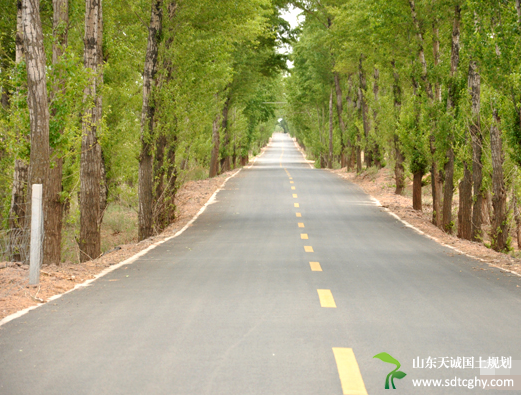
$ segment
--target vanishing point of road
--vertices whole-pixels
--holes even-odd
[[[372,357],[384,351],[400,361],[406,378],[394,380],[399,394],[437,394],[468,393],[469,389],[453,387],[415,388],[411,379],[473,378],[480,375],[479,368],[413,367],[413,359],[512,357],[521,361],[521,278],[456,253],[415,232],[387,213],[356,186],[325,170],[312,169],[287,135],[275,134],[270,146],[256,162],[227,181],[217,198],[183,234],[162,244],[136,260],[79,289],[42,306],[0,327],[0,394],[101,394],[258,395],[383,394],[385,377],[395,367]]]

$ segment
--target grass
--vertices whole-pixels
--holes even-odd
[[[105,252],[119,245],[137,242],[137,212],[126,204],[117,202],[109,204],[105,212],[101,229],[101,251]],[[64,224],[62,236],[62,261],[66,262],[79,263],[79,249],[77,241],[79,237],[79,211],[76,204],[71,209],[68,220]]]

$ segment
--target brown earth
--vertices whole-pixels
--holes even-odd
[[[233,170],[210,179],[187,182],[180,188],[176,196],[175,201],[177,208],[177,219],[165,231],[158,235],[137,243],[126,244],[106,253],[96,260],[78,264],[66,263],[60,266],[44,264],[41,270],[40,283],[37,287],[28,285],[28,265],[23,265],[19,263],[7,262],[0,263],[0,319],[26,308],[44,303],[52,296],[64,293],[87,280],[91,279],[108,267],[123,261],[148,247],[152,244],[172,236],[186,225],[209,199],[217,189],[221,187],[226,179],[238,170]]]
[[[521,275],[521,260],[507,254],[497,252],[487,247],[482,243],[463,240],[448,234],[432,224],[432,198],[429,193],[430,185],[422,188],[424,207],[423,213],[412,208],[412,181],[406,180],[407,187],[403,196],[394,194],[395,185],[394,174],[387,168],[379,170],[371,169],[358,175],[354,172],[346,172],[346,168],[330,171],[356,184],[366,193],[378,200],[384,208],[394,213],[403,220],[412,225],[439,243],[454,249],[455,254],[461,253],[478,259],[498,268]],[[458,198],[456,193],[453,208],[457,214],[457,202]],[[518,256],[518,250],[512,253]]]

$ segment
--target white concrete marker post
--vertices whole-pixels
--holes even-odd
[[[29,285],[34,285],[39,284],[40,270],[42,258],[43,225],[42,188],[42,184],[33,184],[32,187],[31,214],[31,224],[30,247],[30,257],[29,280]]]

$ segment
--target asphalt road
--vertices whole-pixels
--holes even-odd
[[[337,394],[382,394],[386,376],[395,367],[372,357],[385,351],[401,362],[405,378],[394,380],[398,394],[439,394],[470,393],[463,387],[417,388],[413,379],[465,379],[480,377],[477,361],[502,356],[521,361],[521,279],[460,255],[420,235],[385,212],[356,186],[325,170],[310,169],[288,136],[277,134],[268,150],[256,163],[229,180],[217,198],[186,232],[154,249],[132,264],[118,269],[84,288],[66,295],[0,327],[0,394],[219,394],[228,395]],[[475,358],[474,368],[449,368],[439,361],[458,363],[458,357]],[[414,368],[413,358],[435,360],[436,368]],[[505,393],[491,390],[486,393]]]

